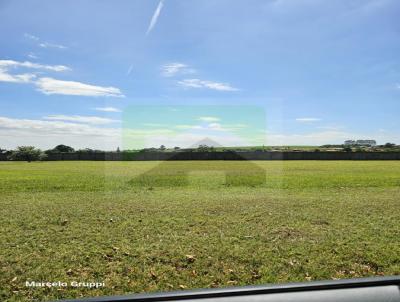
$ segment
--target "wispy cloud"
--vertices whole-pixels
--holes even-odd
[[[54,79],[54,78],[45,77],[38,79],[35,83],[38,88],[38,90],[45,94],[51,95],[52,94],[70,95],[91,96],[99,96],[120,97],[124,97],[119,88],[111,87],[105,87],[92,85],[79,82],[75,81],[66,81]]]
[[[35,53],[31,52],[27,54],[27,58],[28,57],[32,59],[37,59],[38,57]]]
[[[220,118],[216,117],[209,116],[205,116],[203,117],[199,117],[198,120],[206,122],[216,122],[220,121]]]
[[[242,124],[222,124],[218,122],[219,120],[218,118],[210,117],[205,117],[200,120],[207,122],[200,125],[194,125],[182,124],[173,126],[177,129],[184,130],[192,130],[199,131],[205,133],[210,133],[206,131],[215,131],[236,132],[248,127],[248,125]]]
[[[230,129],[226,129],[219,123],[209,123],[207,126],[208,129],[216,131],[225,131]]]
[[[232,86],[228,83],[209,81],[211,80],[203,80],[196,78],[186,79],[180,80],[176,83],[179,85],[186,88],[199,88],[215,90],[220,91],[239,91],[239,89]],[[168,63],[161,66],[161,75],[165,77],[173,77],[179,75],[184,75],[196,73],[197,71],[196,69],[192,68],[188,65],[180,62],[171,62],[173,63]]]
[[[46,42],[41,42],[43,43],[39,43],[39,46],[43,48],[51,48],[64,49],[68,48],[66,46],[59,44],[52,43]]]
[[[148,28],[146,34],[147,35],[151,32],[157,23],[159,17],[162,9],[163,8],[163,4],[164,0],[161,0],[158,5],[152,17]]]
[[[199,132],[199,131],[204,133],[206,131],[229,131],[229,129],[227,129],[224,127],[219,123],[206,123],[208,124],[198,125],[185,125],[187,124],[177,125],[175,127],[176,129],[185,130],[195,130]]]
[[[114,107],[98,107],[94,108],[95,110],[105,112],[121,112],[123,111],[119,109]]]
[[[32,81],[36,76],[35,74],[29,73],[28,73],[13,75],[7,72],[7,70],[0,67],[0,82],[22,83],[28,83]]]
[[[174,62],[172,63],[168,63],[162,66],[161,69],[161,74],[166,77],[171,77],[175,76],[179,74],[191,74],[196,72],[195,69],[191,68],[186,64],[178,62]]]
[[[133,69],[133,65],[130,65],[128,69],[126,74],[127,76],[130,75]]]
[[[70,115],[49,115],[42,118],[46,120],[61,121],[73,122],[91,124],[98,125],[114,123],[120,121],[107,118],[100,117],[94,116],[90,116]]]
[[[62,49],[66,49],[67,47],[63,45],[49,42],[41,40],[40,38],[34,35],[27,33],[25,33],[24,36],[26,38],[33,41],[37,42],[39,47],[46,48],[51,48]]]
[[[11,60],[0,60],[0,82],[27,83],[34,83],[38,88],[38,90],[45,94],[59,94],[70,95],[93,96],[102,96],[125,97],[118,88],[97,86],[74,81],[65,81],[47,77],[38,77],[34,72],[30,73],[14,74],[9,73],[10,69],[19,68],[24,68],[58,72],[62,72],[72,70],[68,67],[63,65],[47,65],[35,63],[27,61],[22,62]]]
[[[88,125],[77,123],[72,123],[61,121],[46,121],[42,120],[22,119],[17,119],[5,117],[0,117],[0,129],[19,130],[25,130],[29,131],[28,133],[35,135],[43,135],[45,136],[59,134],[90,135],[102,135],[106,133],[108,128],[93,128]],[[5,135],[8,133],[3,133],[1,134]],[[116,132],[111,132],[114,134]]]
[[[2,67],[8,69],[14,67],[21,67],[35,69],[40,69],[59,72],[72,70],[68,67],[63,65],[46,65],[35,63],[34,63],[27,61],[22,62],[18,61],[10,60],[0,60],[0,68]]]
[[[319,118],[307,117],[303,117],[305,118],[296,118],[297,123],[298,122],[307,123],[317,122],[322,120]]]
[[[227,83],[215,82],[206,80],[194,79],[185,79],[183,80],[178,82],[179,85],[186,88],[202,88],[220,91],[238,91],[240,90],[236,88]]]
[[[196,129],[200,129],[202,127],[197,125],[179,124],[181,125],[175,125],[174,128],[182,130]]]
[[[25,83],[29,83],[33,81],[37,77],[35,73],[26,73],[14,74],[10,73],[10,69],[24,68],[33,69],[38,69],[58,72],[67,71],[71,69],[67,66],[61,65],[45,65],[34,63],[27,61],[22,62],[11,60],[0,60],[0,82]]]
[[[38,41],[40,40],[38,37],[28,33],[24,33],[24,37],[31,40]]]

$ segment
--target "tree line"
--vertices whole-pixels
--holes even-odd
[[[9,160],[26,161],[30,162],[33,161],[41,161],[47,159],[48,155],[58,153],[103,153],[106,151],[88,148],[75,150],[74,148],[63,144],[61,144],[51,149],[43,151],[40,149],[33,146],[20,146],[13,150],[0,149],[0,154],[5,154]],[[286,146],[279,150],[274,150],[269,147],[264,147],[261,149],[257,147],[251,148],[230,148],[216,147],[204,145],[200,145],[195,148],[188,148],[182,149],[179,147],[168,149],[163,145],[158,148],[146,148],[138,150],[126,150],[120,151],[119,147],[115,152],[166,152],[171,151],[178,152],[182,151],[187,152],[230,152],[251,151],[255,152],[268,151],[306,151],[304,150],[291,149]],[[310,151],[314,152],[318,152],[335,147],[344,152],[362,152],[387,151],[400,152],[400,146],[392,143],[386,143],[386,144],[378,146],[374,149],[363,149],[359,146],[355,148],[343,145],[325,145]]]

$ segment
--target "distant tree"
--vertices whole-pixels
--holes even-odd
[[[163,145],[161,145],[159,149],[159,150],[164,151],[166,150],[166,147]]]
[[[29,161],[27,162],[42,160],[46,159],[47,155],[39,149],[36,148],[32,146],[19,146],[16,151],[12,151],[9,157],[10,160],[16,160]]]
[[[78,153],[90,153],[103,152],[100,150],[96,150],[88,148],[83,149],[77,150]]]
[[[118,146],[116,152],[119,153],[120,153],[120,148]]]
[[[343,146],[343,151],[346,152],[352,152],[352,148],[349,146],[345,146],[344,148]]]
[[[142,149],[138,152],[155,152],[159,150],[155,148],[145,148],[143,149]]]
[[[210,151],[210,147],[204,144],[200,145],[199,145],[197,149],[198,151],[202,152],[206,152]]]
[[[74,148],[71,147],[66,145],[65,145],[62,144],[58,145],[54,148],[51,150],[55,153],[70,153],[75,151]]]
[[[0,148],[0,155],[1,153],[5,153],[8,151],[5,149]]]
[[[396,144],[392,143],[386,143],[384,146],[384,148],[392,148],[396,146]]]
[[[180,147],[176,147],[178,146],[174,147],[175,152],[176,151],[180,150]]]
[[[321,149],[318,148],[314,149],[314,152],[320,152],[320,150]]]

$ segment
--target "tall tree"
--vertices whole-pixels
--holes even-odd
[[[47,155],[40,150],[32,146],[21,146],[16,149],[16,150],[12,151],[11,156],[10,154],[9,159],[14,160],[19,160],[31,162],[32,161],[44,160],[47,156]]]
[[[52,151],[58,153],[70,153],[75,151],[74,148],[71,147],[66,145],[60,144],[61,145],[57,145],[55,148],[54,147]]]

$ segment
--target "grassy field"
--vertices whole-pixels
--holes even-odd
[[[43,162],[34,163],[0,162],[0,301],[39,301],[63,298],[212,287],[220,287],[283,282],[400,274],[400,161],[291,161],[249,162],[182,161],[178,162]],[[100,289],[68,288],[27,288],[24,283],[28,281],[105,281],[105,287]],[[225,181],[224,172],[229,173],[230,181]]]

